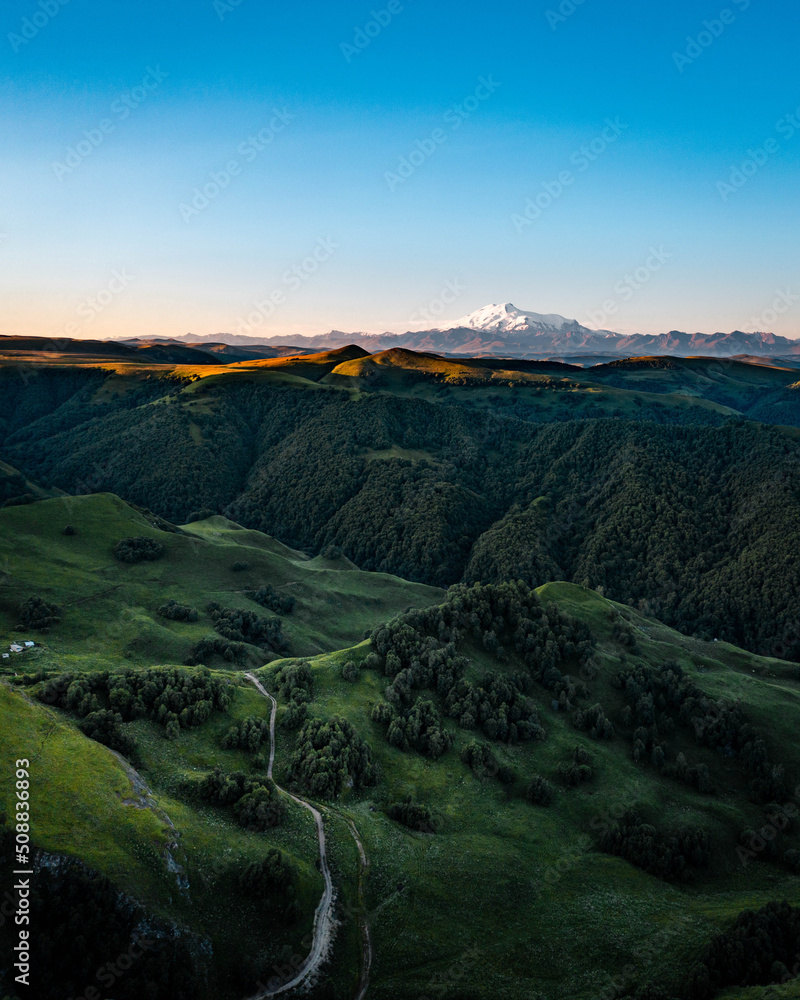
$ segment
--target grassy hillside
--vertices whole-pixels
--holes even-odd
[[[63,607],[61,622],[42,633],[32,631],[23,638],[37,640],[36,650],[24,656],[39,668],[108,669],[184,662],[193,644],[215,631],[204,610],[210,601],[268,616],[272,613],[245,596],[265,584],[296,601],[293,612],[281,616],[288,647],[296,655],[309,655],[354,641],[391,614],[411,605],[436,602],[441,591],[385,575],[362,573],[344,558],[309,558],[256,531],[247,530],[217,515],[188,525],[176,532],[148,512],[135,509],[113,495],[66,497],[0,509],[0,644],[6,652],[9,643],[24,636],[16,630],[21,602],[35,595]],[[120,539],[142,536],[164,543],[166,553],[156,561],[130,565],[115,559],[113,548]],[[171,600],[199,611],[197,622],[171,621],[159,615],[157,609]],[[269,654],[252,647],[253,663],[262,663]],[[0,660],[4,673],[17,668],[16,659]],[[75,534],[63,534],[68,525]]]
[[[381,726],[371,720],[372,708],[381,700],[386,679],[363,665],[370,644],[311,660],[317,692],[310,708],[315,717],[345,716],[368,738],[381,766],[381,785],[366,799],[345,795],[340,803],[361,829],[372,864],[368,892],[376,954],[374,997],[387,999],[429,993],[437,983],[447,982],[463,998],[516,998],[520,996],[590,1000],[620,996],[623,988],[656,982],[680,997],[687,970],[713,935],[726,927],[740,910],[784,898],[800,904],[800,879],[764,855],[744,866],[737,857],[740,830],[765,824],[762,808],[748,801],[733,770],[718,753],[701,750],[681,733],[673,747],[707,761],[721,785],[710,797],[631,759],[631,744],[621,731],[612,741],[594,741],[575,729],[569,714],[553,711],[543,689],[534,695],[548,736],[544,743],[490,746],[498,762],[514,770],[513,784],[477,777],[459,759],[459,751],[476,736],[447,722],[455,747],[438,761],[388,746]],[[770,745],[794,778],[800,777],[800,750],[788,733],[800,714],[800,685],[794,665],[752,656],[726,644],[690,641],[657,622],[570,584],[541,587],[539,596],[589,624],[598,638],[599,676],[590,683],[591,697],[616,716],[621,700],[610,682],[625,652],[612,635],[612,616],[623,615],[637,635],[636,663],[657,664],[676,659],[691,678],[715,696],[741,700],[755,723],[767,727]],[[599,832],[634,807],[659,827],[696,824],[709,832],[713,843],[712,864],[688,883],[668,884],[598,850]],[[438,829],[436,834],[414,833],[386,817],[384,810],[409,795],[432,810]],[[590,753],[594,778],[578,788],[566,788],[555,773],[578,744]],[[550,807],[531,806],[524,798],[525,784],[535,772],[549,778],[557,791]],[[503,666],[473,645],[471,670],[516,670],[514,659]],[[343,681],[341,667],[348,659],[363,663],[357,683]],[[781,852],[800,845],[800,830],[780,835]],[[262,671],[266,683],[280,664]],[[773,995],[797,996],[791,989]],[[282,737],[291,746],[291,732]]]
[[[177,746],[168,742],[152,723],[140,722],[130,726],[137,745],[137,772],[102,745],[84,737],[65,714],[43,706],[0,683],[0,748],[6,761],[27,753],[30,760],[33,842],[52,855],[76,859],[112,881],[116,888],[144,907],[147,913],[173,927],[187,944],[206,980],[204,995],[241,996],[262,973],[280,962],[284,955],[302,952],[321,890],[312,826],[300,810],[289,810],[282,824],[265,834],[245,831],[228,811],[202,804],[186,789],[215,766],[251,771],[253,765],[245,754],[221,750],[220,739],[232,722],[264,709],[249,690],[239,689],[232,708],[196,733],[187,734]],[[250,863],[260,862],[270,848],[279,850],[296,871],[299,920],[282,921],[272,900],[253,901],[240,891],[238,877]],[[0,812],[13,807],[11,770],[0,777]],[[112,954],[99,956],[103,961],[117,958]]]
[[[787,792],[779,807],[797,801],[800,750],[794,737],[800,711],[800,682],[795,664],[754,656],[725,643],[690,640],[652,619],[570,583],[540,587],[539,601],[585,624],[594,636],[593,670],[578,671],[588,689],[579,704],[600,703],[617,728],[612,739],[592,739],[539,682],[530,691],[547,738],[508,745],[444,719],[454,745],[438,759],[390,745],[384,727],[371,716],[389,680],[371,659],[370,641],[308,659],[314,681],[309,716],[323,721],[342,716],[367,742],[380,771],[376,784],[359,791],[346,785],[337,800],[323,804],[341,924],[332,957],[311,996],[352,997],[362,960],[359,947],[358,856],[346,821],[353,821],[369,857],[365,902],[374,951],[369,995],[381,1000],[433,994],[442,986],[465,1000],[517,1000],[518,996],[578,1000],[609,1000],[654,982],[682,999],[689,969],[715,935],[729,927],[740,911],[781,899],[800,904],[800,881],[782,860],[786,851],[800,848],[799,825],[768,835],[778,848],[740,856],[741,832],[775,823],[775,808],[753,801],[737,761],[699,743],[680,725],[666,737],[670,762],[680,753],[707,766],[717,788],[712,794],[632,756],[632,725],[623,721],[624,697],[613,681],[619,670],[677,662],[689,680],[715,699],[737,704],[764,736],[770,756],[785,768]],[[174,921],[193,942],[211,942],[214,996],[237,998],[293,950],[300,954],[322,886],[314,865],[315,839],[308,813],[290,803],[283,824],[261,835],[237,826],[230,810],[197,801],[197,782],[214,768],[249,773],[264,767],[263,757],[223,748],[223,737],[233,722],[268,717],[269,704],[235,672],[214,672],[236,692],[230,709],[168,741],[157,723],[141,718],[122,726],[135,745],[135,769],[152,791],[151,808],[138,808],[130,771],[108,750],[77,732],[77,716],[37,702],[44,684],[10,691],[0,685],[1,739],[7,754],[29,753],[39,802],[34,835],[39,846],[82,859],[156,914]],[[692,870],[689,880],[666,881],[600,849],[602,834],[633,808],[661,832],[690,825],[706,831],[712,844],[710,865]],[[234,874],[272,846],[282,851],[297,871],[300,920],[288,927],[242,896]],[[290,767],[299,734],[285,725],[290,699],[280,693],[275,675],[293,660],[276,660],[258,673],[279,698],[275,779],[304,793]],[[485,669],[510,678],[526,667],[505,636],[506,655],[501,659],[465,632],[457,642],[472,683],[479,683]],[[388,809],[409,796],[430,810],[436,833],[415,832],[388,816]],[[593,776],[575,788],[558,771],[573,758],[576,746],[587,752]],[[465,745],[478,742],[502,769],[471,770],[460,758]],[[797,997],[794,983],[771,991],[757,989],[719,994],[727,1000]],[[534,774],[548,779],[555,793],[550,805],[532,805],[525,791]],[[167,862],[167,849],[189,880],[184,892]],[[0,778],[0,809],[12,802],[9,778]],[[236,530],[217,520],[204,523],[201,534]],[[355,681],[342,678],[345,663],[359,665]]]

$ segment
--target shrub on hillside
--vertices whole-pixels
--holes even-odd
[[[124,563],[133,564],[143,561],[153,561],[158,559],[165,553],[165,546],[155,539],[140,536],[123,539],[116,543],[113,551],[116,558]]]
[[[313,701],[314,678],[310,667],[306,661],[300,660],[285,665],[275,670],[272,678],[279,699],[297,704],[305,704]]]
[[[248,597],[256,603],[277,614],[288,614],[292,612],[295,606],[296,600],[293,596],[287,595],[281,595],[268,583],[263,585],[256,590],[247,594]]]
[[[18,613],[19,621],[18,628],[38,630],[57,624],[61,619],[63,609],[58,605],[46,602],[42,597],[32,596],[21,605]]]
[[[246,662],[248,653],[246,645],[238,642],[232,642],[217,636],[206,636],[193,646],[185,662],[189,666],[206,665],[216,657],[222,657],[226,662],[242,664]]]
[[[787,867],[796,874],[800,874],[800,850],[790,849],[785,852],[783,856],[783,860]]]
[[[708,835],[702,830],[695,828],[683,828],[671,834],[663,834],[654,827],[643,822],[635,812],[627,812],[618,827],[606,831],[601,840],[601,850],[621,857],[647,872],[670,881],[686,880],[690,875],[692,867],[706,867],[710,860],[711,845]]]
[[[186,523],[192,523],[207,519],[211,517],[215,516],[215,512],[209,508],[202,508],[202,509],[191,512],[186,519]]]
[[[158,612],[159,615],[170,620],[188,622],[194,622],[198,620],[198,611],[190,606],[177,603],[174,599],[170,599],[167,603],[159,607]]]
[[[341,672],[342,679],[347,682],[353,683],[357,681],[360,675],[360,671],[358,666],[353,660],[348,660],[342,665]]]
[[[308,709],[306,703],[291,703],[284,713],[282,720],[282,725],[287,729],[295,731],[301,728],[309,717]]]
[[[526,798],[533,804],[541,806],[545,806],[551,803],[554,794],[552,785],[548,780],[539,775],[535,775],[530,782],[526,791]]]
[[[483,777],[494,776],[498,770],[498,763],[492,751],[486,744],[473,740],[464,746],[460,754],[461,761],[468,766],[476,776]]]
[[[201,798],[218,806],[232,807],[241,826],[259,832],[265,832],[283,821],[286,809],[273,782],[264,775],[247,776],[241,772],[224,773],[218,766],[202,780],[198,790]]]
[[[385,702],[377,702],[373,708],[371,714],[372,721],[380,725],[388,726],[394,717],[394,711],[391,705]]]
[[[414,802],[412,796],[408,795],[403,802],[393,804],[386,810],[389,818],[415,831],[425,833],[436,833],[436,823],[432,812],[427,806]]]
[[[559,777],[567,786],[574,787],[592,779],[594,775],[593,769],[589,765],[579,764],[573,761],[570,761],[559,765],[557,770]]]

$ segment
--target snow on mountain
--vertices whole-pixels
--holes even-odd
[[[530,311],[521,310],[509,302],[501,304],[489,304],[463,317],[444,329],[470,328],[475,330],[501,332],[540,331],[558,332],[565,328],[575,329],[582,327],[575,319],[571,320],[557,314],[541,314]]]

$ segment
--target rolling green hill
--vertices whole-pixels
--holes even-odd
[[[0,508],[0,643],[4,648],[18,636],[19,606],[32,595],[62,607],[62,622],[50,629],[33,654],[38,668],[98,669],[185,662],[193,645],[215,630],[205,610],[209,602],[262,615],[271,613],[247,596],[268,583],[280,597],[295,598],[293,611],[280,615],[288,648],[296,656],[310,655],[361,639],[365,631],[407,605],[434,603],[442,591],[382,574],[366,574],[333,551],[332,558],[310,558],[263,535],[215,515],[177,529],[146,511],[134,509],[113,494],[49,499],[32,505]],[[114,558],[115,543],[129,537],[147,537],[161,542],[167,550],[161,559],[129,565]],[[171,600],[198,611],[197,621],[174,621],[159,615],[158,609]],[[247,655],[258,664],[271,654],[253,645]],[[0,661],[8,671],[12,661]]]
[[[657,621],[575,585],[559,583],[538,588],[535,601],[523,587],[509,604],[502,588],[455,591],[443,607],[402,615],[368,642],[311,657],[308,720],[347,719],[378,765],[376,782],[360,787],[345,779],[337,798],[323,802],[339,924],[332,953],[310,996],[353,997],[362,964],[358,930],[366,916],[373,948],[369,993],[378,1000],[434,994],[441,985],[465,1000],[528,997],[608,1000],[655,982],[671,997],[686,998],[689,973],[715,935],[727,929],[742,910],[782,898],[800,904],[800,882],[788,859],[800,848],[800,827],[791,814],[799,793],[800,753],[795,737],[800,709],[800,680],[795,664],[755,656],[725,643],[687,639]],[[290,801],[280,825],[257,834],[240,828],[230,809],[198,800],[199,781],[216,767],[250,774],[265,769],[264,755],[224,747],[224,736],[233,723],[269,717],[269,704],[234,671],[211,672],[234,694],[230,707],[169,740],[158,722],[142,717],[122,724],[137,772],[77,730],[81,710],[56,708],[45,680],[0,690],[1,734],[7,756],[28,745],[38,801],[34,831],[38,847],[82,860],[177,933],[200,980],[195,996],[241,997],[308,947],[307,933],[323,885],[314,867],[315,838],[308,814]],[[464,658],[467,682],[486,687],[485,670],[502,680],[531,673],[527,696],[544,732],[516,743],[492,738],[482,722],[467,728],[447,711],[444,696],[421,681],[395,707],[396,714],[427,698],[437,709],[450,747],[440,754],[393,744],[373,711],[401,681],[381,651],[390,633],[401,657],[414,657],[415,642]],[[615,678],[643,669],[658,678],[679,670],[695,716],[755,727],[747,738],[764,740],[766,758],[782,770],[783,787],[775,801],[753,793],[745,750],[730,753],[667,703],[654,705],[664,763],[636,750],[644,711]],[[603,839],[634,809],[659,835],[696,827],[708,838],[709,861],[670,878],[610,852]],[[571,646],[558,641],[559,677],[578,687],[566,700],[553,696],[561,682],[533,668],[541,654],[527,661],[510,625],[522,602],[543,609],[556,629],[577,629],[589,645],[580,665]],[[296,923],[282,921],[238,887],[238,872],[276,847],[295,872]],[[286,686],[291,660],[276,660],[258,673],[279,702],[275,777],[281,785],[309,795],[294,761],[302,742],[288,709],[298,702]],[[580,711],[598,703],[615,728],[610,738],[594,737],[579,720]],[[416,832],[388,814],[408,797],[427,814],[425,832]],[[74,678],[97,665],[38,658],[50,682],[68,668]],[[770,993],[757,989],[716,994],[724,998],[797,997],[796,982]],[[211,519],[192,536],[168,535],[194,545],[203,534],[238,532],[220,519]],[[528,802],[527,788],[537,774],[553,789],[549,805]],[[354,822],[369,861],[360,904],[358,856],[348,822]],[[55,546],[42,545],[40,568],[56,575],[65,558]],[[680,753],[691,768],[706,767],[710,783],[699,790],[694,776],[680,772]],[[436,626],[441,610],[462,620],[456,638]],[[97,516],[119,509],[114,498],[94,498]],[[0,778],[0,804],[10,805],[10,780]],[[577,785],[572,781],[577,746],[585,762]],[[67,626],[68,610],[46,636],[47,644]],[[481,747],[482,763],[466,763],[465,750]],[[172,548],[153,567],[183,558]],[[93,636],[105,634],[100,615],[92,623]],[[51,542],[42,521],[30,528]],[[342,675],[347,663],[358,667],[349,680]],[[85,635],[75,645],[93,645]]]

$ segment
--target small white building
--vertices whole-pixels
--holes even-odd
[[[35,643],[32,641],[25,641],[24,644],[25,648],[31,648],[35,646]]]
[[[16,653],[22,652],[24,649],[24,647],[15,643],[10,646],[10,651]]]
[[[10,658],[10,654],[8,653],[3,653],[2,656],[3,660],[4,659]]]

